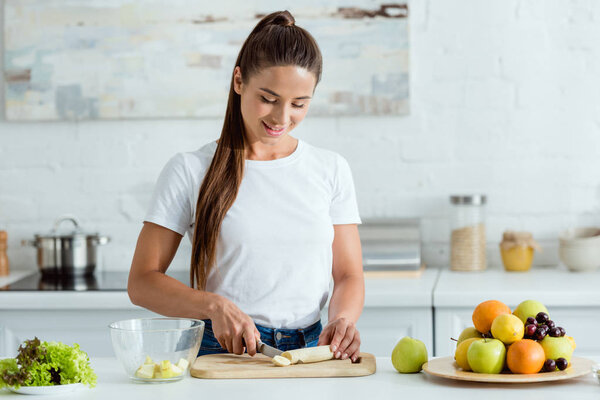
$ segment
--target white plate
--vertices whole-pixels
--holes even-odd
[[[83,387],[83,383],[76,383],[72,384],[50,386],[22,386],[18,389],[16,389],[9,387],[10,390],[15,393],[27,395],[55,395],[67,393],[72,391],[77,390]]]

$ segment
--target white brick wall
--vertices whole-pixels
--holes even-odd
[[[488,226],[490,264],[499,264],[497,245],[503,229],[530,229],[546,248],[536,259],[536,265],[557,264],[557,234],[566,227],[576,225],[600,225],[600,25],[600,1],[546,1],[415,0],[411,2],[411,115],[403,118],[309,118],[295,131],[299,137],[313,144],[338,151],[349,160],[354,173],[362,217],[422,216],[426,261],[432,265],[446,265],[448,233],[448,194],[462,192],[481,192],[489,195]],[[159,120],[68,123],[8,123],[0,119],[0,227],[9,231],[9,255],[13,268],[34,268],[34,249],[20,247],[20,240],[50,229],[55,218],[64,212],[79,215],[85,228],[110,235],[113,241],[101,251],[103,269],[128,269],[153,184],[162,166],[175,152],[195,149],[219,135],[221,120]],[[185,270],[191,249],[186,237],[172,267]]]

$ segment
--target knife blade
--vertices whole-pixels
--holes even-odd
[[[267,356],[272,358],[277,355],[279,355],[283,353],[283,351],[268,345],[264,343],[259,339],[257,339],[256,345],[256,349],[257,353],[259,352]],[[242,337],[242,345],[247,348],[247,346],[245,341]]]
[[[272,358],[283,353],[283,351],[268,345],[259,340],[257,342],[257,352],[259,352],[267,356]]]

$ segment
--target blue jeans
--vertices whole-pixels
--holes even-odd
[[[256,325],[261,337],[262,342],[268,345],[284,351],[306,347],[313,347],[317,345],[322,328],[321,322],[319,321],[314,324],[304,329],[278,329],[265,327]],[[200,349],[197,356],[221,353],[227,353],[228,351],[220,346],[214,335],[211,320],[202,320],[206,323]]]

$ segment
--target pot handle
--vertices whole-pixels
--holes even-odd
[[[67,214],[60,217],[56,220],[54,225],[53,232],[57,231],[60,224],[64,221],[70,220],[74,225],[77,232],[80,229],[78,220],[75,216],[70,214]]]
[[[100,236],[93,238],[93,243],[96,245],[104,245],[110,242],[110,237],[106,236]]]
[[[22,239],[21,244],[23,246],[30,246],[37,247],[37,240],[26,239]]]

